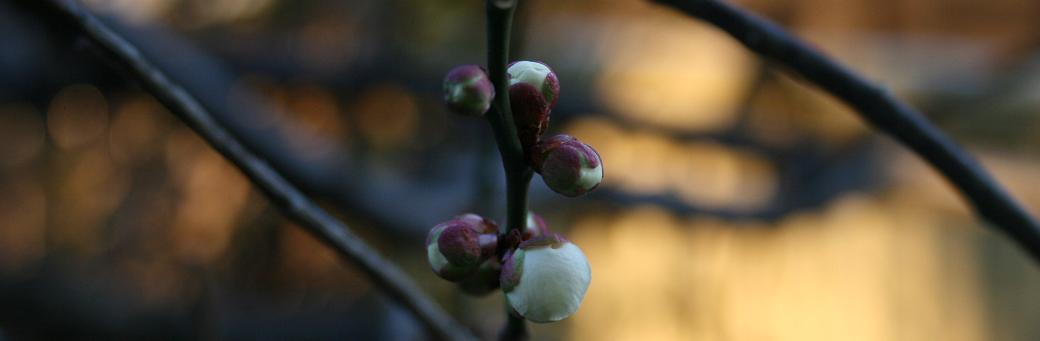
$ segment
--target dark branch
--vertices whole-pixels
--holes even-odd
[[[335,249],[343,258],[354,262],[366,273],[375,284],[410,309],[439,337],[445,339],[472,339],[467,331],[442,310],[416,286],[408,276],[349,231],[346,226],[319,207],[288,182],[265,161],[249,150],[224,127],[215,120],[197,99],[150,62],[133,46],[71,0],[53,0],[48,2],[46,8],[67,24],[84,35],[112,57],[115,62],[142,83],[144,87],[242,171],[258,187],[263,191],[274,206],[279,207],[285,215]]]
[[[528,185],[533,173],[525,162],[509,101],[507,66],[509,61],[509,47],[512,18],[517,1],[487,0],[488,69],[489,77],[495,89],[495,97],[487,117],[493,131],[501,155],[507,182],[507,222],[500,234],[504,235],[509,229],[522,229],[526,221]]]
[[[993,179],[982,166],[911,107],[899,101],[882,88],[869,82],[844,66],[832,60],[774,24],[724,2],[712,0],[655,0],[718,27],[764,58],[784,66],[852,107],[869,123],[903,143],[929,163],[952,183],[972,205],[977,213],[1005,232],[1040,262],[1040,224]]]
[[[514,122],[509,100],[507,67],[509,60],[510,34],[513,17],[518,0],[487,0],[486,5],[487,10],[488,72],[496,94],[487,117],[494,133],[501,156],[506,176],[507,194],[507,221],[500,231],[500,241],[511,230],[523,230],[528,212],[528,197],[529,183],[534,173],[525,161],[517,130]],[[501,340],[522,340],[528,338],[524,320],[508,313],[509,308],[507,303],[507,324],[500,334]]]

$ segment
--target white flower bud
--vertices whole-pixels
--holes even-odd
[[[506,294],[507,302],[516,313],[533,322],[543,323],[559,321],[575,313],[582,301],[591,280],[591,270],[586,257],[579,247],[556,234],[550,234],[533,238],[521,244],[512,254],[508,255],[501,274],[501,287]]]

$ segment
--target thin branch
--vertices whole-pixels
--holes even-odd
[[[522,229],[526,221],[528,184],[532,176],[533,172],[524,160],[523,153],[509,103],[507,66],[509,59],[509,46],[512,17],[518,1],[487,0],[488,72],[496,94],[487,118],[492,128],[501,156],[507,179],[507,222],[500,234],[504,235],[509,229]]]
[[[216,121],[196,99],[143,56],[137,49],[72,0],[50,0],[47,7],[55,17],[59,17],[111,55],[115,62],[140,81],[144,87],[237,167],[289,218],[336,250],[342,257],[357,264],[375,284],[407,307],[439,337],[445,339],[472,339],[471,335],[423,293],[407,275],[348,230],[346,226],[311,201],[287,181],[266,162],[249,150],[224,127]]]
[[[1040,224],[998,184],[976,160],[931,124],[917,111],[896,99],[884,89],[872,83],[808,45],[769,21],[753,15],[727,3],[714,0],[654,0],[718,27],[764,58],[784,66],[854,108],[862,117],[876,128],[890,135],[908,147],[929,163],[952,183],[971,204],[976,212],[1009,235],[1036,260],[1040,262]]]
[[[525,227],[528,210],[528,195],[529,183],[533,175],[531,168],[526,164],[509,102],[507,66],[509,61],[510,36],[513,16],[518,0],[487,0],[488,73],[496,94],[487,117],[495,136],[502,159],[507,185],[507,222],[499,232],[501,241],[512,230],[520,231]],[[509,313],[507,304],[507,323],[499,335],[501,340],[522,340],[528,337],[524,320]]]

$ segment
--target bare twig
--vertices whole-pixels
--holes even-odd
[[[900,141],[929,163],[950,181],[972,205],[976,212],[1009,235],[1036,260],[1040,262],[1040,224],[997,183],[978,162],[930,123],[917,111],[893,97],[884,89],[869,82],[849,69],[826,56],[772,23],[724,2],[715,0],[655,0],[720,28],[761,56],[786,67],[857,110],[861,116],[875,127]]]
[[[356,263],[377,286],[402,303],[422,320],[433,333],[444,339],[472,339],[471,335],[422,292],[407,275],[348,230],[346,226],[312,202],[270,166],[267,161],[258,157],[212,117],[207,110],[190,94],[149,61],[133,46],[72,0],[52,0],[47,3],[48,10],[110,54],[117,64],[135,77],[150,92],[236,166],[259,188],[265,193],[268,199],[288,217],[337,251],[343,258]]]
[[[526,221],[528,184],[534,173],[524,160],[523,153],[511,111],[508,93],[508,78],[506,69],[509,59],[509,45],[512,17],[517,1],[487,0],[488,30],[488,72],[496,94],[487,118],[493,130],[502,159],[507,181],[507,223],[500,233],[504,235],[509,229],[522,229]]]
[[[525,224],[528,210],[528,195],[529,183],[533,175],[532,169],[526,164],[511,110],[509,100],[507,67],[509,60],[509,51],[512,20],[518,0],[487,0],[488,73],[496,94],[487,117],[493,131],[501,155],[507,183],[507,222],[499,231],[502,241],[510,230],[522,230]],[[507,312],[507,324],[500,334],[501,340],[521,340],[527,338],[525,321]]]

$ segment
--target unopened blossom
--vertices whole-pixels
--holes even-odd
[[[443,83],[444,99],[450,110],[458,114],[468,116],[480,116],[487,112],[495,95],[494,88],[484,70],[476,65],[462,65],[451,70],[447,75]]]
[[[521,144],[528,154],[537,143],[540,137],[548,127],[550,112],[559,97],[559,83],[556,75],[548,66],[540,62],[528,61],[518,61],[508,65],[510,106]]]
[[[543,180],[549,188],[556,192],[569,197],[577,197],[597,188],[603,178],[604,171],[601,158],[597,152],[590,146],[569,135],[557,135],[540,143],[532,158],[534,167],[542,176]]]
[[[558,234],[554,233],[526,240],[517,249],[507,256],[501,272],[501,286],[506,295],[508,304],[514,312],[530,321],[542,323],[559,321],[574,314],[580,306],[591,280],[591,269],[586,257],[581,249]]]
[[[426,242],[428,261],[433,271],[443,278],[453,281],[458,281],[475,272],[482,262],[495,254],[496,230],[494,222],[473,214],[465,214],[439,224],[430,230]]]

